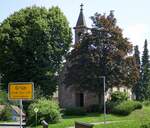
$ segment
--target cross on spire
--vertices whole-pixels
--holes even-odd
[[[82,2],[80,6],[82,8],[80,10],[82,11],[83,10],[83,6],[84,6]]]

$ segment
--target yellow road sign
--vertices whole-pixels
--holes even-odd
[[[12,83],[9,83],[9,90],[8,88],[9,94],[9,99],[12,100],[21,100],[19,99],[26,100],[32,100],[34,95],[34,84],[31,82],[16,82]]]

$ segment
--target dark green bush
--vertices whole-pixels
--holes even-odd
[[[86,110],[84,108],[78,107],[69,107],[71,108],[66,108],[64,111],[64,115],[75,116],[86,115]]]
[[[127,101],[128,99],[128,94],[125,92],[116,91],[112,93],[111,96],[111,101],[114,102],[118,102]]]
[[[107,113],[111,113],[112,112],[114,107],[122,102],[123,102],[128,100],[128,96],[126,92],[125,92],[116,91],[111,94],[111,99],[106,102],[106,105]]]
[[[136,109],[141,109],[142,108],[142,104],[140,102],[136,101],[125,101],[117,105],[112,109],[112,113],[114,114],[121,115],[128,115],[133,111]]]
[[[5,108],[0,111],[0,120],[3,121],[8,121],[12,119],[12,111],[10,107],[11,106],[5,105]]]
[[[147,124],[143,124],[139,127],[142,128],[150,128],[150,123],[145,123]]]
[[[142,109],[142,103],[137,101],[134,101],[134,110],[138,109]]]
[[[116,102],[114,102],[110,100],[109,99],[106,103],[106,105],[107,113],[111,113],[113,108],[120,103]]]
[[[36,113],[35,115],[34,108],[38,108],[39,110],[37,114],[38,118],[38,122],[36,123],[40,124],[42,120],[44,120],[49,123],[54,123],[58,122],[61,118],[60,108],[59,107],[57,102],[52,100],[44,99],[46,98],[42,98],[38,100],[34,103],[30,104],[30,106],[28,108],[28,117],[27,124],[30,125],[35,125],[36,122],[35,121]]]

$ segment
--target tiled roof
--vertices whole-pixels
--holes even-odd
[[[0,105],[0,111],[4,109],[5,107],[5,105]]]
[[[19,115],[20,115],[20,108],[17,106],[11,105],[12,109]],[[26,114],[22,112],[22,116],[26,116]]]

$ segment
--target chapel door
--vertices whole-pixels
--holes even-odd
[[[83,107],[84,105],[84,94],[82,93],[76,93],[76,106],[79,107]]]

